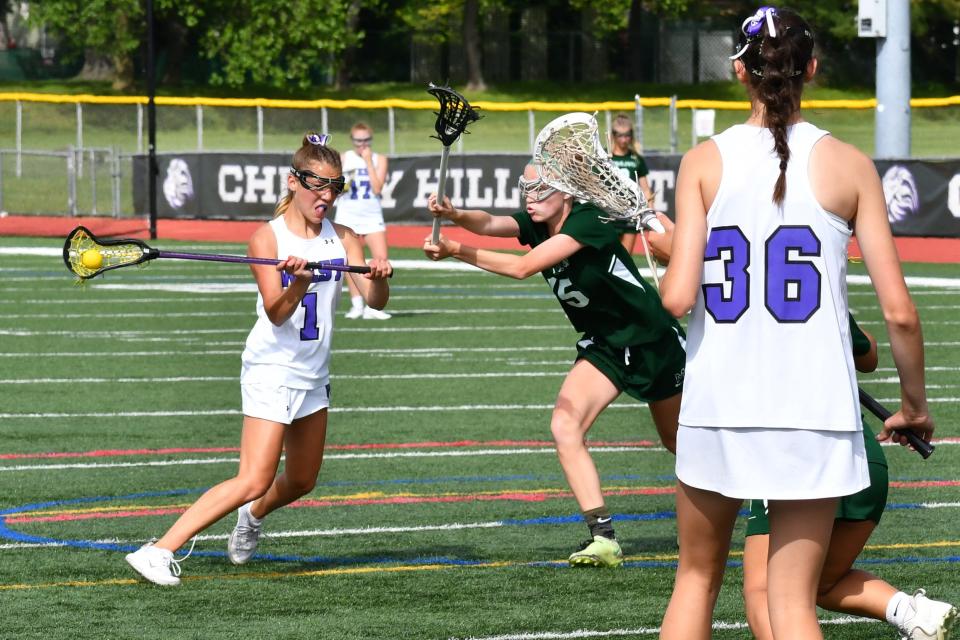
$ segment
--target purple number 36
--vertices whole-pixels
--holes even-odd
[[[765,245],[764,305],[773,318],[782,323],[804,323],[820,308],[822,276],[812,261],[798,258],[821,256],[821,243],[809,226],[784,226],[777,228],[768,238]],[[704,256],[705,262],[719,260],[723,261],[726,283],[702,285],[706,309],[717,323],[736,323],[750,306],[750,242],[738,226],[716,227],[710,233]],[[797,256],[792,259],[790,253],[795,251]]]

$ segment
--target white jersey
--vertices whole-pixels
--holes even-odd
[[[348,150],[343,154],[342,163],[342,171],[348,182],[348,189],[336,200],[337,216],[337,222],[350,226],[350,219],[379,219],[382,223],[382,208],[379,196],[373,192],[368,169],[365,161],[354,150]],[[372,153],[372,162],[375,167],[379,167],[382,161],[381,156],[376,153]]]
[[[700,291],[687,328],[687,357],[680,425],[692,427],[803,429],[826,431],[861,431],[861,425],[848,319],[846,282],[847,252],[851,231],[846,221],[820,207],[809,184],[808,163],[812,148],[827,132],[804,122],[788,128],[790,156],[786,173],[786,196],[782,210],[772,202],[773,187],[779,174],[779,158],[773,149],[773,135],[765,128],[737,124],[713,138],[722,156],[722,176],[716,198],[706,217],[708,232]]]
[[[333,319],[339,300],[344,271],[318,270],[301,302],[290,318],[279,326],[274,325],[266,315],[262,295],[258,293],[257,306],[257,321],[247,338],[242,357],[241,383],[266,383],[298,389],[316,389],[328,383]],[[287,229],[282,215],[269,222],[277,241],[277,258],[282,259],[292,255],[310,260],[346,264],[346,252],[330,221],[324,219],[319,237],[311,239],[300,238]],[[279,271],[275,276],[281,279],[285,288],[293,277]]]

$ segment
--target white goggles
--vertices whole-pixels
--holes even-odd
[[[518,182],[522,200],[532,200],[535,202],[540,202],[546,199],[559,190],[549,186],[540,178],[532,180],[528,180],[521,176]]]

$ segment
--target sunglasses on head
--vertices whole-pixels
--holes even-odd
[[[353,143],[356,144],[367,144],[371,142],[372,140],[372,136],[368,136],[370,137],[362,138],[357,138],[355,137],[351,138]]]
[[[529,180],[521,176],[518,182],[522,201],[531,199],[535,202],[540,202],[548,198],[555,193],[558,189],[548,186],[541,178]]]
[[[291,174],[295,176],[303,187],[307,190],[321,192],[328,189],[336,196],[340,194],[344,191],[346,183],[344,176],[340,176],[333,178],[319,176],[309,171],[304,170],[300,170],[295,167],[291,167]]]

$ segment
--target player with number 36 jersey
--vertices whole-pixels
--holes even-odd
[[[685,153],[677,177],[675,219],[670,264],[660,286],[664,306],[678,319],[689,313],[687,367],[676,452],[679,563],[673,593],[660,628],[660,640],[705,640],[711,636],[713,612],[720,590],[735,522],[744,498],[768,500],[771,545],[766,569],[769,619],[773,638],[821,640],[815,597],[832,535],[837,501],[870,485],[862,430],[846,300],[847,247],[853,230],[880,303],[900,379],[901,410],[887,420],[877,439],[902,439],[893,429],[911,428],[916,436],[928,441],[933,431],[924,387],[923,343],[919,317],[905,284],[889,225],[879,176],[870,157],[806,122],[801,111],[804,84],[817,74],[813,28],[795,11],[765,5],[743,21],[732,69],[751,101],[749,118]]]

